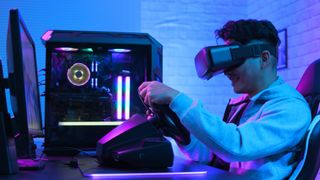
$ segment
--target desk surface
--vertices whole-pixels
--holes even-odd
[[[191,174],[186,175],[182,174],[168,175],[147,175],[123,176],[116,176],[103,177],[103,179],[162,179],[166,180],[173,179],[177,180],[178,179],[227,179],[246,179],[245,177],[241,177],[237,175],[224,171],[220,170],[216,168],[178,158],[175,158],[174,163],[172,167],[175,171],[186,172],[190,172],[194,171],[196,172],[205,171],[208,173],[204,174]],[[46,180],[53,179],[62,180],[66,179],[70,180],[75,179],[90,179],[90,177],[84,177],[81,172],[79,168],[71,168],[68,164],[73,157],[47,157],[49,158],[44,158],[45,162],[45,166],[43,170],[29,171],[20,171],[18,174],[6,176],[0,175],[0,179],[7,180],[13,180],[22,179],[33,180],[33,179],[37,180],[41,179]],[[80,163],[84,164],[83,169],[88,170],[86,168],[93,164],[96,161],[92,158],[86,158],[80,157],[81,159]]]
[[[93,177],[92,178],[83,176],[83,174],[90,172],[96,172],[102,170],[98,166],[94,158],[83,155],[75,157],[43,157],[45,165],[44,169],[31,171],[19,171],[19,173],[12,175],[5,176],[0,174],[0,180],[52,180],[50,179],[59,180],[66,180],[93,179],[97,179]],[[175,157],[174,161],[173,166],[169,168],[169,171],[178,172],[201,172],[206,171],[206,174],[201,173],[197,174],[187,175],[167,175],[163,176],[155,175],[149,176],[151,175],[119,176],[115,177],[115,176],[104,177],[98,179],[155,179],[168,180],[173,179],[177,180],[182,179],[188,179],[192,180],[197,179],[221,179],[225,180],[232,179],[248,179],[248,176],[241,176],[234,174],[209,166],[202,164],[197,163],[183,159],[180,157]],[[68,165],[72,159],[77,158],[79,163],[80,168],[73,168]],[[38,147],[42,147],[43,139],[39,139],[35,141]],[[42,148],[37,148],[37,154],[41,154],[43,150]],[[113,170],[108,168],[106,172],[116,172]],[[135,171],[130,170],[131,173]]]

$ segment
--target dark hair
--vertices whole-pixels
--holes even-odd
[[[221,38],[226,41],[227,40],[234,40],[242,44],[246,44],[250,41],[255,39],[262,40],[269,42],[277,48],[280,43],[280,39],[279,39],[277,30],[271,22],[266,20],[258,20],[250,19],[248,20],[228,21],[223,27],[223,28],[216,30],[215,33],[217,38]]]

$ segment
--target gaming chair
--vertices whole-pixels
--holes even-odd
[[[320,96],[320,58],[308,66],[301,79],[297,87],[297,89],[305,98],[309,104],[311,110],[312,116],[312,121],[307,133],[304,148],[303,155],[303,159],[299,163],[290,178],[291,179],[299,179],[303,180],[310,179],[315,179],[317,175],[320,165],[320,115],[318,111]]]

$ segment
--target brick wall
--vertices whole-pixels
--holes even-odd
[[[288,64],[288,68],[279,71],[279,75],[292,86],[296,87],[303,73],[309,64],[320,58],[320,4],[320,0],[293,0],[271,1],[273,0],[262,1],[248,0],[248,15],[253,18],[263,19],[267,19],[273,22],[277,29],[287,29]],[[320,170],[316,178],[316,179],[320,179]]]
[[[230,82],[222,75],[213,78],[209,81],[200,80],[197,76],[194,65],[194,58],[197,52],[205,46],[216,44],[214,30],[220,28],[229,19],[237,19],[246,18],[246,0],[239,1],[235,0],[228,1],[222,0],[203,0],[199,1],[189,0],[141,0],[141,31],[148,33],[158,40],[164,47],[163,66],[164,82],[176,89],[186,93],[193,98],[201,100],[206,108],[212,112],[222,116],[224,111],[225,106],[230,96],[234,96]],[[183,157],[182,153],[178,149],[174,141],[170,141],[172,142],[175,155]]]
[[[204,0],[200,1],[188,0],[158,0],[154,1],[146,0],[141,0],[141,32],[147,32],[157,39],[164,47],[164,66],[163,70],[164,74],[164,82],[169,85],[183,92],[196,99],[200,99],[204,104],[207,109],[222,116],[224,111],[225,106],[230,96],[234,96],[229,81],[222,75],[213,78],[209,81],[200,80],[197,76],[194,65],[194,58],[196,54],[202,47],[216,44],[214,30],[220,28],[229,19],[237,19],[246,18],[246,1],[232,0],[227,1],[223,0]]]
[[[197,77],[194,66],[194,57],[201,48],[208,45],[215,45],[216,41],[214,35],[214,30],[219,28],[229,19],[235,20],[245,18],[264,19],[271,20],[278,30],[287,29],[288,64],[288,68],[279,70],[279,75],[295,88],[308,64],[320,57],[320,52],[317,47],[320,47],[320,0],[283,0],[279,1],[267,0],[263,1],[249,0],[243,0],[239,1],[235,0],[217,0],[213,1],[209,0],[196,1],[190,0],[141,0],[141,31],[150,33],[153,36],[164,46],[164,82],[196,99],[200,99],[206,108],[212,112],[222,116],[225,105],[230,97],[238,96],[232,92],[229,80],[222,75],[217,76],[208,81],[201,80]]]
[[[315,60],[320,58],[320,53],[319,49],[320,45],[320,0],[290,0],[274,1],[270,0],[262,1],[248,0],[249,7],[247,7],[248,17],[260,19],[267,19],[274,23],[278,30],[283,29],[287,29],[288,63],[288,69],[279,70],[279,75],[292,86],[296,87],[304,71],[309,64]]]
[[[271,20],[278,30],[287,29],[288,65],[286,69],[279,70],[279,75],[292,86],[296,87],[306,67],[313,61],[320,58],[320,0],[283,0],[279,1],[267,0],[227,0],[203,0],[199,1],[187,0],[141,0],[141,31],[149,33],[162,43],[164,47],[164,82],[196,99],[200,99],[208,110],[214,113],[222,116],[225,106],[229,98],[236,96],[233,92],[229,81],[222,75],[217,76],[208,81],[201,80],[197,77],[194,66],[194,57],[201,47],[217,44],[214,35],[214,30],[219,28],[228,20],[235,20],[245,18],[264,19]],[[179,151],[175,151],[179,156]]]

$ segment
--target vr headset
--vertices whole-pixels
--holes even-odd
[[[267,50],[273,55],[277,58],[277,49],[273,45],[265,43],[267,44],[240,45],[235,44],[229,45],[213,46],[209,46],[204,48],[199,51],[195,58],[195,64],[197,73],[200,78],[208,80],[213,76],[218,74],[226,70],[237,67],[243,64],[247,58],[254,57],[259,57],[263,51]]]

